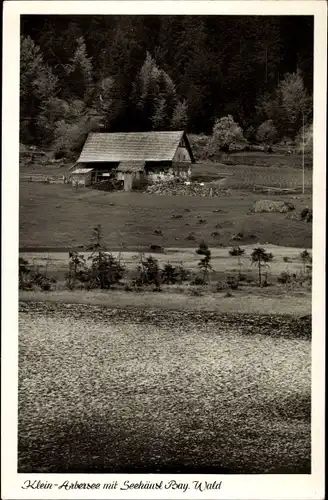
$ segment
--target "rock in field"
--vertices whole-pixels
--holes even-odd
[[[273,212],[286,213],[291,211],[295,209],[295,208],[293,204],[289,202],[270,200],[258,200],[254,203],[252,211],[256,213],[263,212]]]

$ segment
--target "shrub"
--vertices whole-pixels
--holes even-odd
[[[303,270],[305,274],[306,272],[307,268],[309,264],[312,264],[312,258],[310,254],[307,250],[305,250],[300,253],[300,258],[303,264]]]
[[[291,282],[293,278],[289,271],[284,271],[278,276],[277,280],[279,283],[286,284]]]
[[[134,281],[134,285],[138,287],[145,285],[155,285],[156,289],[160,289],[160,285],[161,281],[159,263],[158,265],[158,260],[151,256],[145,257],[144,254],[140,254],[139,264],[137,268],[137,276]]]
[[[270,144],[273,142],[277,135],[277,131],[273,123],[273,120],[269,119],[261,124],[258,129],[257,132],[256,137],[259,142],[264,142],[268,144]]]
[[[205,284],[205,282],[203,278],[199,276],[195,276],[193,280],[191,281],[191,285],[201,286]]]
[[[216,120],[213,129],[213,133],[208,145],[208,157],[214,157],[221,152],[228,152],[233,143],[240,141],[244,141],[243,134],[241,127],[236,123],[231,115],[229,115]]]
[[[179,278],[176,267],[169,263],[165,264],[163,269],[161,272],[161,279],[162,283],[169,284],[175,284],[179,282]]]
[[[208,147],[208,142],[209,144],[210,137],[202,134],[196,135],[190,134],[188,137],[192,149],[195,157],[199,160],[205,160]]]
[[[216,284],[216,292],[219,292],[227,289],[228,287],[227,283],[225,282],[227,281],[218,281]]]
[[[50,277],[44,272],[39,271],[35,271],[34,273],[33,271],[31,275],[32,279],[32,283],[40,288],[44,291],[49,291],[52,289],[52,285],[56,283],[56,279],[54,277]]]
[[[92,262],[91,267],[88,274],[89,274],[88,287],[92,288],[109,289],[115,284],[119,283],[124,276],[125,269],[118,260],[110,253],[100,251],[92,256]]]
[[[149,250],[154,253],[164,253],[164,248],[160,245],[153,244],[149,246]]]
[[[31,284],[29,278],[31,271],[28,261],[21,257],[19,257],[19,288],[22,289],[29,289],[31,288]]]
[[[100,288],[103,289],[108,289],[113,285],[120,282],[124,275],[125,269],[120,260],[115,258],[111,253],[106,252],[103,242],[103,238],[101,225],[97,225],[93,229],[91,240],[87,248],[94,251],[89,259],[91,260],[91,265],[88,269],[81,260],[81,267],[79,276],[81,281],[83,281],[88,289]],[[72,252],[72,259],[75,258]]]
[[[164,248],[160,245],[149,245],[149,251],[155,253],[164,253]]]
[[[49,277],[47,273],[47,268],[45,271],[41,271],[39,268],[35,268],[30,265],[27,260],[20,257],[19,260],[19,288],[23,290],[30,290],[37,287],[44,291],[49,291],[53,288],[51,287],[56,283],[56,279],[53,277]]]
[[[242,240],[244,236],[243,233],[239,232],[237,234],[233,234],[230,239],[233,241],[238,241]]]
[[[228,276],[226,280],[228,287],[232,289],[238,289],[239,283],[239,279],[233,276]]]
[[[177,270],[179,277],[180,283],[181,283],[190,279],[190,272],[184,268],[183,264],[181,263],[177,266]]]
[[[233,247],[229,250],[229,254],[232,256],[238,256],[238,257],[244,253],[244,250],[242,249],[238,246],[237,247]]]
[[[312,222],[313,217],[312,210],[307,208],[305,208],[303,209],[300,214],[301,220],[305,221],[306,222]]]
[[[75,288],[77,282],[83,283],[88,281],[88,270],[86,264],[85,259],[83,255],[77,252],[73,251],[69,253],[69,267],[68,272],[65,277],[66,279],[66,284],[67,288],[71,289],[71,290]]]

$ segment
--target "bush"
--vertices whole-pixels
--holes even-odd
[[[119,283],[124,276],[125,269],[118,260],[110,253],[100,251],[92,256],[92,263],[88,273],[88,288],[92,288],[109,289],[115,284]]]
[[[229,254],[232,256],[236,256],[238,257],[244,254],[245,250],[240,248],[239,246],[235,247],[232,247],[230,251],[229,249]]]
[[[312,210],[312,209],[305,208],[301,211],[300,215],[301,219],[302,220],[306,222],[312,222],[313,217]]]
[[[162,283],[169,284],[175,284],[179,281],[177,272],[176,267],[169,263],[165,264],[163,269],[161,272],[161,279]]]
[[[273,142],[277,135],[277,131],[273,123],[273,120],[269,119],[261,124],[258,129],[257,132],[256,137],[259,142],[263,142],[269,144]]]
[[[39,271],[37,272],[32,274],[33,283],[44,291],[51,291],[52,287],[52,285],[56,283],[56,279],[54,277],[50,277],[45,273]]]
[[[210,137],[202,134],[196,135],[190,134],[188,136],[191,147],[195,157],[199,161],[205,160],[207,156],[208,142],[209,144]]]
[[[232,235],[230,239],[233,241],[241,241],[244,237],[243,233],[239,232],[240,233],[234,234]]]
[[[238,289],[239,283],[239,279],[233,276],[228,276],[226,280],[228,287],[232,289]]]
[[[66,279],[66,285],[70,290],[74,289],[77,283],[84,283],[88,282],[89,278],[89,271],[87,268],[84,256],[77,252],[73,251],[69,253],[69,267],[68,272],[65,277]]]
[[[160,245],[153,244],[149,246],[150,253],[151,252],[156,253],[164,253],[164,248]]]
[[[87,248],[94,251],[89,259],[91,260],[91,266],[87,266],[84,256],[76,252],[69,252],[69,268],[66,277],[66,284],[68,288],[73,289],[78,281],[88,289],[93,289],[97,288],[104,289],[108,289],[121,281],[124,276],[125,270],[124,266],[121,264],[120,259],[116,259],[111,253],[106,252],[103,244],[102,231],[101,225],[97,225],[93,229],[91,241]]]
[[[145,257],[144,254],[140,254],[140,259],[139,264],[137,268],[137,276],[134,282],[134,286],[141,287],[145,285],[155,285],[156,289],[159,290],[161,281],[160,270],[158,260],[151,256]]]
[[[220,292],[227,289],[228,287],[227,283],[225,282],[227,281],[218,281],[216,284],[216,292]]]
[[[292,276],[289,271],[284,271],[278,276],[277,281],[282,284],[287,284],[291,282],[293,278],[293,274]]]
[[[51,287],[56,283],[56,279],[48,276],[47,271],[42,271],[38,268],[35,268],[30,265],[27,260],[20,257],[19,260],[19,288],[23,290],[30,290],[37,287],[44,291],[49,291],[53,288]]]
[[[163,269],[160,274],[161,274],[161,282],[165,284],[175,284],[179,283],[180,284],[188,279],[190,274],[183,266],[181,262],[181,264],[177,266],[173,266],[172,264],[168,263],[166,264],[165,264]]]
[[[31,284],[29,278],[31,271],[28,261],[24,259],[21,257],[19,257],[19,288],[22,289],[29,289],[31,288]]]
[[[212,136],[209,142],[207,151],[208,157],[213,158],[217,157],[222,152],[228,153],[231,147],[235,143],[244,141],[243,133],[241,127],[236,123],[231,115],[229,115],[216,120],[214,125],[213,130]]]
[[[304,274],[307,274],[310,267],[312,272],[312,257],[310,253],[306,250],[305,250],[300,253],[300,258],[302,262],[303,266],[303,270]]]
[[[191,281],[191,285],[200,286],[205,285],[205,282],[203,278],[198,276],[195,276],[193,280]]]

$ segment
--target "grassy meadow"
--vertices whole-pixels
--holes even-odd
[[[54,248],[68,248],[86,245],[89,241],[92,228],[98,224],[102,225],[105,244],[114,251],[122,246],[128,247],[147,248],[153,244],[169,247],[190,247],[191,241],[195,241],[195,245],[204,240],[212,247],[227,246],[232,243],[231,238],[234,234],[243,233],[241,244],[255,243],[310,248],[312,243],[312,225],[291,218],[290,214],[274,213],[248,213],[257,199],[275,199],[293,202],[298,213],[305,207],[311,207],[311,196],[271,195],[238,190],[222,193],[222,197],[163,196],[146,194],[135,192],[131,193],[119,192],[109,193],[81,187],[77,192],[69,185],[20,181],[20,248],[35,248],[39,249]],[[160,230],[162,235],[155,234],[155,230]]]

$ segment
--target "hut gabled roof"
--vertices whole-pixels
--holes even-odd
[[[181,140],[183,137],[193,163],[194,159],[189,143],[188,139],[184,131],[154,131],[150,132],[100,133],[90,133],[84,145],[83,149],[77,163],[102,162],[117,162],[133,160],[148,161],[172,161]]]

